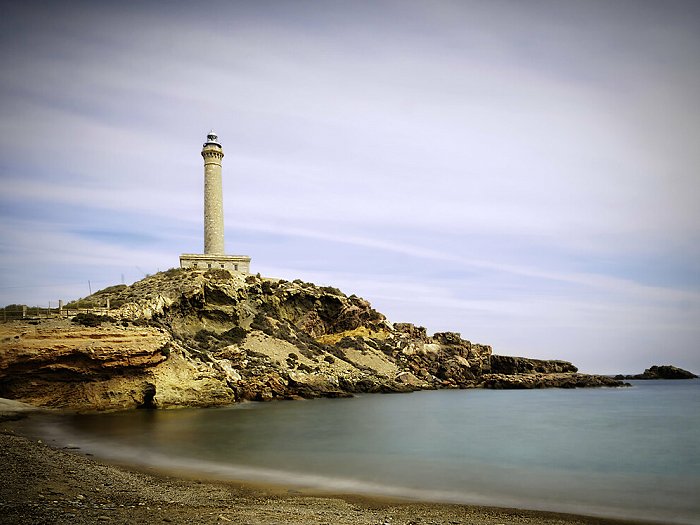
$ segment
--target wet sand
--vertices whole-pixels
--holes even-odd
[[[549,524],[554,525],[631,524],[636,522],[514,509],[412,502],[346,495],[320,495],[281,487],[195,479],[125,466],[109,464],[74,450],[55,448],[20,434],[14,423],[6,419],[0,423],[0,523],[71,524],[115,523],[124,524],[168,523],[185,524],[201,523],[274,524],[408,525],[449,524]]]

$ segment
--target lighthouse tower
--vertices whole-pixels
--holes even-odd
[[[224,153],[216,135],[213,130],[207,135],[207,140],[204,144],[201,153],[204,160],[204,254],[224,255],[225,251],[224,246],[224,225],[222,179],[222,161]]]
[[[181,254],[180,259],[181,268],[214,269],[225,269],[245,274],[249,273],[250,256],[241,255],[225,255],[222,177],[222,160],[224,156],[223,149],[215,132],[211,130],[208,135],[201,152],[204,162],[204,254]]]

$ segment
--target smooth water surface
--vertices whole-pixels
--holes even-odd
[[[330,490],[403,496],[430,500],[517,507],[700,524],[700,380],[683,381],[637,381],[632,388],[511,391],[476,390],[421,392],[410,394],[360,396],[356,398],[267,403],[249,403],[225,408],[127,412],[36,420],[44,437],[106,457],[156,466],[191,470],[212,477],[278,482]]]

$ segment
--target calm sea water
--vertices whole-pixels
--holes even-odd
[[[392,395],[367,395],[346,399],[244,404],[225,408],[146,411],[34,419],[35,430],[46,438],[108,458],[167,468],[184,469],[210,477],[284,483],[336,491],[389,495],[437,501],[493,505],[700,524],[700,380],[635,382],[631,389],[602,389],[510,391],[471,390],[426,392]]]

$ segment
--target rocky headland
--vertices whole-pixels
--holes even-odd
[[[11,321],[0,325],[0,396],[46,407],[88,410],[222,405],[242,401],[346,396],[362,392],[400,392],[444,388],[521,388],[621,386],[622,381],[604,376],[580,374],[572,363],[493,355],[490,346],[469,342],[453,331],[428,335],[424,328],[406,323],[391,323],[365,300],[331,287],[320,287],[310,283],[237,275],[224,270],[199,271],[175,269],[153,275],[129,286],[111,286],[87,298],[83,302],[112,306],[106,316],[86,314],[68,318]]]

